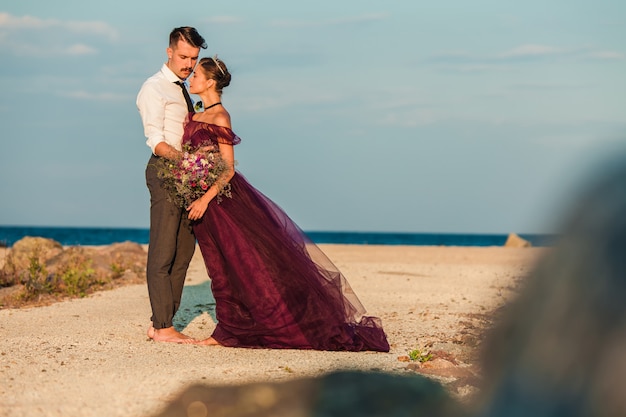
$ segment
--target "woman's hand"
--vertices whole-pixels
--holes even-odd
[[[216,151],[220,149],[216,146],[211,144],[212,145],[209,145],[203,146],[199,148],[199,151],[203,153],[215,152]]]
[[[193,221],[194,220],[198,220],[202,218],[207,209],[209,201],[205,198],[199,198],[191,203],[186,209],[188,212],[188,218]]]

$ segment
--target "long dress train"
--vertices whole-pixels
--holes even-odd
[[[388,352],[390,348],[379,318],[364,316],[365,310],[343,275],[328,258],[277,205],[252,186],[238,171],[230,181],[231,197],[223,197],[219,203],[216,198],[211,201],[204,216],[192,225],[211,281],[211,289],[216,302],[217,325],[212,335],[221,345],[235,347],[281,348],[358,351],[368,350]],[[220,143],[238,144],[240,139],[231,129],[193,120],[188,117],[182,142],[197,147]]]

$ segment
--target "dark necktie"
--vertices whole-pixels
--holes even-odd
[[[193,104],[188,92],[183,82],[182,81],[178,81],[174,83],[178,84],[181,87],[187,106],[189,112],[194,112]]]

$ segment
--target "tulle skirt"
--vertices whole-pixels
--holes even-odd
[[[379,318],[364,316],[365,310],[343,275],[328,258],[277,205],[249,184],[239,172],[230,181],[232,197],[222,197],[221,202],[213,199],[202,219],[194,223],[194,231],[206,265],[216,306],[217,325],[212,336],[222,345],[236,347],[283,348],[343,351],[389,351],[389,346]]]

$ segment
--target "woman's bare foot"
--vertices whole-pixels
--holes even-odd
[[[151,340],[159,342],[166,342],[186,344],[192,344],[197,342],[196,340],[182,333],[177,331],[173,326],[166,328],[160,329],[156,329],[152,326],[149,327],[147,334]]]
[[[210,337],[208,338],[200,341],[196,341],[195,344],[209,346],[221,346],[221,344],[212,337]]]

